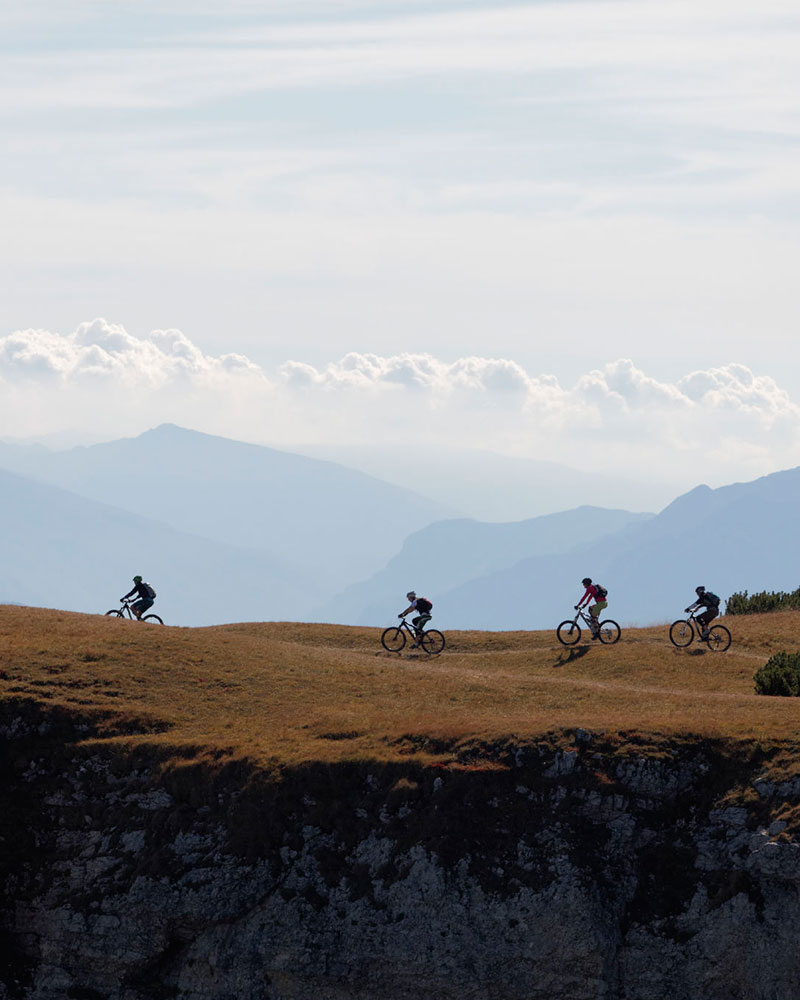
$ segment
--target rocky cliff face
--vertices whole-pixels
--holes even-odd
[[[156,754],[80,744],[94,724],[21,702],[7,707],[0,725],[3,753],[1,997],[35,1000],[413,1000],[537,1000],[780,1000],[800,996],[800,851],[780,819],[800,798],[800,783],[769,784],[756,752],[689,743],[621,750],[579,730],[571,747],[504,745],[462,755],[457,766],[433,767],[416,763],[315,765],[268,774],[240,764],[159,764]]]

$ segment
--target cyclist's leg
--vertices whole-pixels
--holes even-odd
[[[146,611],[153,606],[154,600],[150,599],[141,598],[132,605],[132,609],[137,618],[141,618]]]
[[[707,608],[702,614],[698,616],[698,620],[702,623],[702,637],[707,638],[710,623],[717,615],[718,612],[713,608]]]
[[[415,631],[415,641],[410,648],[417,648],[420,644],[424,627],[431,619],[431,615],[424,613],[411,620]]]
[[[597,602],[589,608],[589,615],[590,615],[592,631],[596,633],[599,628],[599,618],[600,612],[606,608],[608,603],[606,600]]]

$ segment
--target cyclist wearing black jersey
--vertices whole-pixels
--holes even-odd
[[[697,620],[701,625],[702,630],[701,635],[703,639],[707,638],[709,625],[712,620],[719,615],[720,598],[716,594],[699,585],[696,589],[697,598],[694,603],[685,609],[686,613],[690,613],[701,606],[707,609],[701,614],[696,616]]]
[[[145,611],[152,607],[156,594],[151,585],[143,581],[142,577],[138,575],[133,578],[134,587],[120,601],[124,601],[135,594],[138,594],[138,598],[131,606],[131,610],[137,618],[141,618]]]
[[[418,639],[410,648],[417,648],[419,645],[419,639],[425,626],[432,618],[431,612],[433,605],[431,601],[423,597],[418,597],[414,591],[409,591],[406,596],[411,603],[398,617],[403,618],[414,611],[418,612],[418,616],[412,619],[412,624],[416,630]]]

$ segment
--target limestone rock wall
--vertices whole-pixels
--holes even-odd
[[[310,766],[272,776],[238,765],[160,765],[156,754],[80,745],[92,725],[19,703],[2,722],[0,997],[32,1000],[441,1000],[786,1000],[800,993],[800,850],[775,815],[800,799],[800,783],[769,784],[760,763],[703,743],[621,753],[580,731],[567,751],[547,745],[487,747],[455,768],[366,763]]]

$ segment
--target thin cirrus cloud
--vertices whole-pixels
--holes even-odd
[[[61,107],[71,103],[86,107],[178,107],[226,95],[314,86],[368,84],[377,81],[463,74],[523,75],[534,83],[544,73],[578,69],[581,76],[571,78],[569,92],[596,97],[596,71],[604,74],[604,99],[624,96],[630,101],[667,100],[673,111],[698,93],[698,85],[748,116],[767,102],[788,112],[786,82],[797,81],[796,43],[798,24],[796,7],[781,0],[768,0],[757,8],[739,3],[598,2],[544,3],[472,10],[412,10],[404,15],[377,10],[370,18],[347,16],[346,8],[335,18],[312,19],[306,9],[294,22],[265,11],[245,28],[227,29],[193,20],[196,30],[160,35],[157,22],[142,21],[150,30],[122,45],[94,52],[74,43],[72,50],[8,55],[8,77],[27,109]],[[698,102],[686,103],[686,111],[696,115]]]
[[[310,439],[329,444],[347,438],[371,443],[411,436],[439,446],[471,444],[531,457],[556,457],[567,443],[602,441],[603,458],[622,469],[632,462],[655,468],[677,452],[695,452],[698,462],[718,464],[720,476],[735,471],[746,454],[748,470],[767,471],[786,464],[800,440],[800,407],[772,378],[735,363],[688,373],[674,382],[653,378],[628,359],[619,359],[586,373],[568,387],[551,375],[531,373],[515,360],[474,356],[445,361],[428,354],[404,353],[387,356],[354,352],[321,367],[290,359],[270,374],[241,354],[208,355],[179,330],[156,330],[138,337],[119,325],[98,318],[67,334],[43,330],[20,330],[0,338],[1,436],[16,437],[62,429],[65,405],[75,423],[96,430],[99,412],[108,433],[135,433],[168,419],[212,432],[286,445]]]

